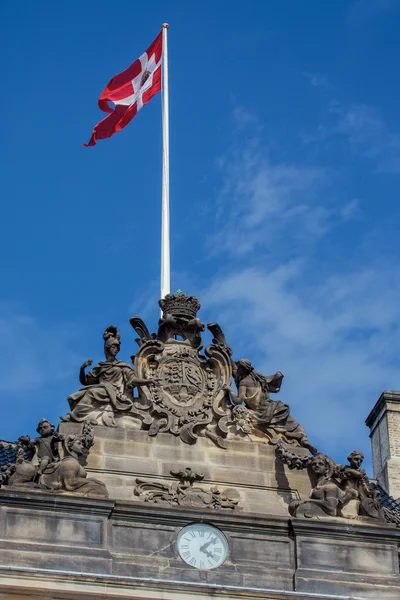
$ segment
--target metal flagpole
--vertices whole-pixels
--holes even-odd
[[[167,31],[170,26],[166,23],[162,23],[162,30],[163,52],[162,104],[162,213],[161,236],[161,298],[164,298],[166,294],[170,293],[170,227],[169,204],[169,115],[168,92],[168,60]]]

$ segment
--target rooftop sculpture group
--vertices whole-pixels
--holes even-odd
[[[318,453],[311,457],[301,458],[279,442],[276,448],[277,455],[291,468],[308,470],[312,488],[309,500],[293,500],[288,507],[290,515],[297,517],[315,518],[326,517],[337,517],[395,524],[400,525],[399,521],[391,511],[381,507],[379,499],[380,493],[375,490],[361,465],[364,459],[363,453],[357,450],[351,452],[347,459],[350,464],[346,465],[336,464],[331,458],[324,454]]]
[[[293,417],[287,404],[271,400],[269,394],[280,391],[283,374],[278,372],[271,376],[264,376],[256,372],[248,359],[233,360],[231,350],[218,323],[209,323],[208,328],[215,338],[202,355],[202,334],[206,326],[196,317],[200,306],[197,298],[180,293],[168,295],[158,303],[163,311],[156,334],[150,334],[144,322],[138,316],[131,318],[131,324],[137,333],[139,349],[133,359],[133,366],[116,359],[121,344],[120,335],[115,325],[108,327],[103,335],[106,361],[100,363],[89,373],[84,370],[93,363],[89,359],[81,366],[79,378],[83,387],[68,397],[71,411],[62,417],[62,421],[87,422],[97,425],[134,427],[146,429],[151,436],[168,432],[180,437],[184,443],[194,444],[199,435],[208,437],[221,447],[225,447],[225,440],[230,437],[262,438],[275,444],[281,437],[291,445],[303,447],[315,454],[316,450],[309,442],[305,430]],[[236,385],[237,393],[231,388],[232,376]],[[134,397],[134,388],[139,390],[138,398]]]
[[[93,432],[90,424],[86,423],[81,434],[64,436],[55,432],[55,426],[45,419],[41,419],[37,429],[41,437],[32,439],[28,436],[21,436],[16,444],[12,445],[12,450],[15,455],[15,462],[11,462],[3,467],[0,476],[1,486],[5,486],[9,489],[29,489],[33,491],[47,491],[53,493],[75,493],[79,495],[91,497],[108,497],[108,493],[104,483],[96,479],[88,478],[85,470],[79,462],[80,457],[89,452],[93,442]],[[64,457],[60,458],[58,446],[63,443]]]
[[[308,470],[312,487],[310,499],[293,501],[288,508],[293,517],[334,517],[396,522],[391,512],[380,507],[379,497],[361,466],[364,457],[360,451],[351,452],[348,465],[338,465],[311,444],[303,427],[294,419],[288,404],[270,399],[270,394],[279,392],[284,377],[281,371],[267,377],[256,371],[248,359],[233,360],[233,353],[220,326],[215,321],[206,325],[214,338],[202,354],[202,334],[206,328],[196,315],[201,306],[196,298],[179,292],[167,296],[159,302],[162,312],[157,333],[150,333],[140,316],[133,317],[130,322],[137,334],[138,351],[132,358],[133,366],[117,359],[121,344],[120,333],[115,325],[107,327],[103,335],[105,360],[86,373],[92,361],[86,360],[80,368],[79,379],[82,387],[68,397],[70,411],[60,419],[65,422],[82,423],[82,434],[62,436],[48,420],[42,419],[38,425],[39,437],[21,436],[17,443],[2,446],[14,460],[4,467],[0,476],[0,485],[16,489],[44,490],[54,493],[73,493],[90,496],[107,497],[107,490],[102,482],[88,477],[79,460],[93,446],[93,427],[99,425],[110,427],[130,427],[145,430],[150,437],[164,432],[179,437],[184,443],[194,444],[200,436],[208,438],[221,448],[226,448],[228,439],[239,439],[253,443],[275,444],[277,456],[291,468]],[[240,500],[234,490],[213,488],[209,490],[194,486],[194,482],[204,477],[188,470],[171,474],[179,479],[179,484],[167,484],[137,480],[135,494],[145,502],[160,502],[175,506],[196,505],[212,508],[235,508]]]

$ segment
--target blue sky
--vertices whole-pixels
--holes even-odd
[[[1,3],[2,141],[1,294],[0,394],[3,412],[0,439],[12,439],[34,431],[42,416],[55,421],[67,410],[66,396],[78,388],[78,367],[85,358],[102,359],[102,331],[112,322],[120,327],[123,341],[120,357],[127,361],[136,348],[128,318],[139,313],[154,331],[158,317],[161,162],[160,94],[147,105],[124,131],[90,149],[81,147],[102,115],[97,107],[98,96],[109,79],[136,59],[155,38],[163,21],[169,21],[171,164],[172,287],[200,297],[203,321],[219,320],[237,359],[246,356],[266,375],[279,369],[286,374],[279,398],[291,404],[294,416],[304,425],[313,443],[341,463],[353,448],[363,449],[370,465],[369,436],[363,421],[383,389],[399,389],[400,304],[399,229],[400,154],[399,59],[400,4],[397,0],[242,2],[223,3],[206,0],[200,3],[157,1],[149,5],[122,0],[115,7],[103,1],[24,2]]]

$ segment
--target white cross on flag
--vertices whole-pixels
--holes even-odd
[[[100,96],[98,103],[100,110],[111,114],[95,125],[90,141],[83,146],[94,146],[98,139],[108,138],[125,127],[142,107],[161,89],[162,38],[161,32],[147,50],[129,67],[121,73],[113,77],[105,88]],[[114,102],[114,108],[109,107],[109,102]]]

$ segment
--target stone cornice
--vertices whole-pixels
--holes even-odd
[[[266,533],[281,532],[288,532],[289,526],[289,516],[265,515],[237,512],[233,510],[219,510],[177,507],[164,506],[146,503],[132,502],[121,502],[117,501],[111,515],[112,521],[117,524],[121,522],[126,527],[130,522],[135,524],[142,523],[155,523],[177,527],[183,527],[190,523],[197,522],[209,522],[230,532],[248,530]]]
[[[375,405],[367,417],[365,422],[367,426],[371,429],[373,429],[377,422],[382,411],[383,413],[388,402],[395,404],[400,404],[400,391],[389,390],[385,390],[380,396]]]
[[[0,491],[0,505],[7,506],[44,511],[76,513],[106,517],[109,517],[115,504],[114,500],[99,498],[91,498],[74,495],[61,495],[49,493],[20,490],[7,490],[3,488]]]
[[[367,539],[374,543],[400,543],[400,530],[394,526],[377,524],[371,522],[337,518],[323,517],[319,519],[312,519],[290,518],[290,524],[296,536],[314,537],[327,537],[341,540],[350,539]]]

